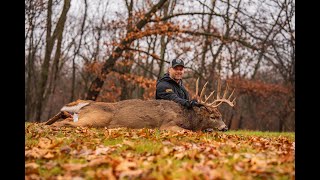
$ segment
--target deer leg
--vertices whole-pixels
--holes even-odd
[[[60,119],[72,118],[72,115],[69,113],[65,111],[62,111],[60,112],[54,116],[46,122],[45,121],[45,125],[50,125],[54,123]]]
[[[57,121],[59,119],[60,119],[63,113],[61,112],[60,112],[54,116],[46,122],[45,121],[45,125],[50,125]]]

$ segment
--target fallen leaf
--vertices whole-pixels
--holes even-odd
[[[96,155],[103,155],[107,154],[107,153],[110,149],[110,147],[100,147],[102,148],[97,148],[94,153]]]
[[[119,174],[119,179],[125,179],[125,177],[128,177],[129,179],[136,178],[144,172],[140,169],[137,170],[130,170],[124,171]]]
[[[25,168],[37,169],[39,166],[37,163],[31,162],[33,163],[29,163],[25,164]]]
[[[135,143],[131,141],[127,140],[123,140],[123,143],[124,145],[128,145],[130,148],[134,149],[135,147]]]
[[[70,146],[64,146],[60,148],[60,152],[65,154],[69,154],[71,150]]]
[[[66,163],[68,164],[62,164],[61,167],[68,171],[76,171],[80,170],[85,167],[87,166],[84,164]]]
[[[25,176],[25,180],[40,180],[41,179],[39,175],[37,174],[30,174]]]
[[[236,171],[240,171],[240,172],[244,171],[245,165],[243,162],[239,162],[235,164],[234,163],[234,168]]]
[[[121,163],[120,161],[120,164],[116,166],[115,170],[118,171],[126,171],[134,169],[138,166],[137,165],[135,162],[126,161],[122,161]]]
[[[40,149],[36,147],[33,148],[29,150],[25,151],[25,157],[39,159],[41,158],[48,153],[48,150],[44,149]]]
[[[108,168],[110,169],[98,169],[95,174],[98,179],[103,179],[112,180],[116,180],[116,177],[114,176],[112,168]]]
[[[38,144],[39,147],[43,149],[49,149],[51,147],[52,141],[51,139],[45,138],[40,138]]]
[[[98,159],[94,159],[89,162],[88,166],[92,167],[101,165],[102,164],[109,164],[109,161],[103,158],[96,158]]]
[[[45,168],[49,170],[55,167],[55,165],[56,167],[58,163],[54,161],[50,161],[46,163],[42,166]]]
[[[44,158],[49,159],[53,158],[54,156],[55,155],[50,152],[47,153],[47,154],[43,156]]]

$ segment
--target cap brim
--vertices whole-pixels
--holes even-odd
[[[185,67],[185,66],[181,64],[177,64],[172,66],[173,67],[180,66]]]

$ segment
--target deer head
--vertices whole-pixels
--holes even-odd
[[[195,97],[198,101],[199,103],[203,105],[205,110],[208,111],[210,116],[208,117],[209,119],[210,127],[216,127],[220,131],[227,131],[228,129],[222,119],[222,116],[217,107],[223,103],[225,103],[234,108],[235,102],[235,97],[232,101],[232,96],[234,92],[234,90],[228,95],[229,86],[227,84],[222,96],[221,98],[221,85],[220,78],[218,81],[216,97],[213,96],[215,91],[212,91],[209,95],[209,96],[204,95],[208,82],[206,82],[201,91],[200,96],[198,93],[199,81],[199,77],[196,82],[196,92]],[[208,101],[212,96],[213,98],[212,102],[208,102]]]

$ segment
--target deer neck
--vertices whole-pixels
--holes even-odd
[[[197,113],[196,111],[192,109],[188,109],[184,108],[182,112],[183,112],[184,122],[182,124],[182,128],[183,128],[194,131],[201,130],[202,126],[201,123],[202,121],[201,116],[197,115]]]

